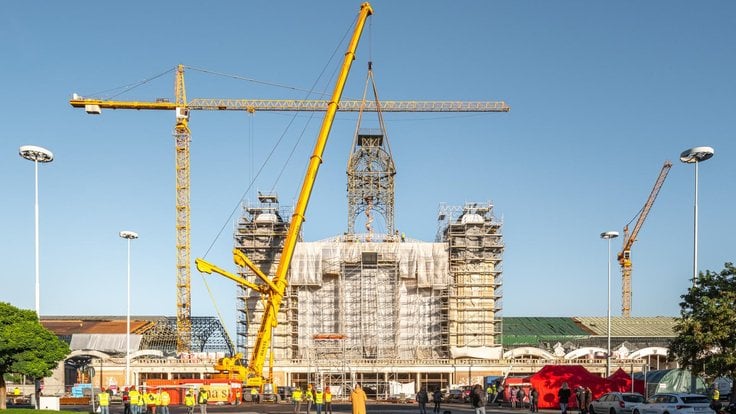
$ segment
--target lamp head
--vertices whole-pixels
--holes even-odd
[[[682,152],[680,156],[680,161],[684,163],[692,163],[701,162],[710,159],[714,154],[714,149],[711,147],[704,146],[702,147],[695,147]]]
[[[121,231],[118,235],[122,238],[131,240],[132,239],[136,239],[139,237],[138,234],[132,231]]]
[[[607,231],[609,232],[604,232],[600,234],[600,237],[603,239],[611,239],[615,238],[619,236],[619,233],[615,231]]]
[[[47,149],[38,146],[28,145],[24,145],[19,148],[19,155],[22,157],[31,161],[38,162],[47,163],[53,161],[53,153]]]

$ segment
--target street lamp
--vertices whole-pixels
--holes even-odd
[[[40,321],[40,277],[39,254],[39,213],[38,190],[38,162],[47,163],[53,161],[53,153],[45,148],[31,145],[27,145],[19,147],[19,155],[26,159],[34,162],[35,172],[35,307],[37,316]]]
[[[611,345],[611,239],[618,237],[619,233],[615,231],[608,231],[600,234],[600,238],[608,240],[608,260],[607,297],[608,295],[607,302],[608,302],[607,309],[607,343],[606,366],[606,377],[610,376],[610,367]]]
[[[118,235],[122,238],[127,239],[127,305],[126,328],[126,361],[125,382],[127,386],[131,385],[130,378],[130,329],[130,284],[131,276],[130,278],[131,270],[130,260],[131,254],[131,240],[136,239],[139,237],[137,233],[130,231],[121,231]]]
[[[693,286],[697,285],[698,271],[698,166],[700,162],[710,159],[714,154],[714,148],[705,146],[703,147],[697,147],[689,149],[681,153],[680,160],[684,163],[695,163],[695,184],[694,207],[694,224],[693,247]]]

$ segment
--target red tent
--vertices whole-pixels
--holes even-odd
[[[632,381],[634,382],[634,392],[644,394],[645,389],[645,385],[644,381],[638,380],[632,380],[630,375],[626,373],[623,369],[619,368],[618,370],[608,377],[608,391],[631,392],[632,390]]]
[[[539,408],[559,408],[557,393],[563,382],[567,382],[568,386],[571,390],[571,396],[569,402],[570,408],[577,407],[577,402],[575,396],[575,390],[576,386],[590,387],[593,399],[597,398],[606,393],[614,391],[630,392],[632,379],[623,369],[619,369],[606,379],[587,371],[583,366],[575,365],[546,365],[538,372],[527,379],[539,392]],[[634,380],[634,392],[644,393],[645,386],[643,381]]]
[[[538,407],[550,409],[559,407],[559,403],[557,393],[561,387],[563,382],[566,382],[571,390],[571,396],[569,402],[570,408],[577,407],[574,390],[578,386],[589,386],[593,392],[594,398],[602,394],[601,390],[605,389],[606,380],[596,375],[592,374],[582,366],[576,365],[546,365],[538,372],[530,377],[530,381],[532,385],[539,393],[539,400]]]

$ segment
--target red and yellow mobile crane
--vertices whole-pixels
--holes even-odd
[[[271,364],[268,376],[263,376],[263,368],[270,343],[272,330],[277,326],[277,317],[288,282],[286,277],[305,215],[306,210],[321,162],[325,147],[342,94],[366,20],[374,11],[368,2],[362,4],[348,49],[344,56],[342,67],[318,135],[286,237],[275,276],[271,278],[260,270],[247,256],[238,250],[233,250],[235,264],[249,268],[264,284],[253,284],[199,258],[195,260],[198,271],[208,273],[216,272],[262,293],[266,299],[264,314],[243,381],[244,387],[256,387],[263,391],[263,386],[273,382],[273,364]],[[236,365],[226,363],[229,361],[222,361],[224,365]]]
[[[670,161],[665,161],[655,184],[644,206],[638,215],[638,219],[631,233],[629,233],[628,224],[624,226],[624,234],[622,250],[618,254],[618,260],[621,267],[622,275],[622,317],[629,317],[631,309],[631,276],[632,264],[630,255],[632,245],[636,240],[638,233],[642,226],[661,188],[672,165]]]

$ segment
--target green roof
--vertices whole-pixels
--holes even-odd
[[[576,339],[587,338],[593,333],[577,323],[573,318],[567,317],[503,317],[503,346],[526,345],[535,345],[540,342],[561,341]]]
[[[607,332],[607,317],[503,317],[503,346],[537,345],[543,342],[561,342],[605,336]],[[613,337],[622,338],[670,338],[675,336],[674,331],[675,317],[611,317],[611,332]]]

